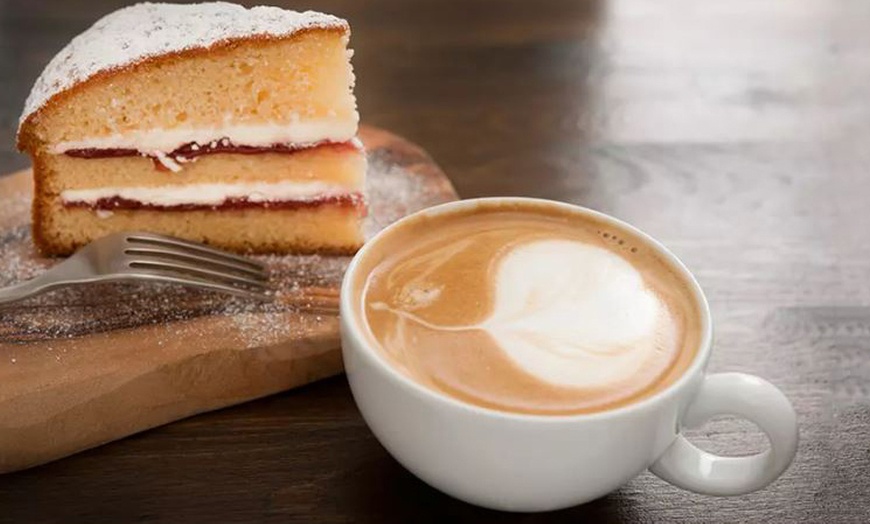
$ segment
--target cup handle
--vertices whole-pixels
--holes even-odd
[[[754,423],[768,436],[770,448],[755,455],[739,457],[722,457],[702,450],[680,435],[650,468],[655,475],[679,487],[702,494],[717,495],[739,495],[759,490],[772,482],[786,470],[795,455],[798,441],[798,430],[795,412],[790,402],[780,390],[770,383],[758,377],[741,373],[724,373],[706,376],[697,395],[688,408],[682,422],[683,427],[697,427],[716,415],[732,415],[744,418]]]

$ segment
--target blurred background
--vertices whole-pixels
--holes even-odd
[[[445,170],[461,196],[524,195],[558,199],[592,207],[636,224],[671,247],[697,275],[711,302],[719,341],[711,369],[744,371],[764,376],[783,389],[795,403],[801,420],[802,443],[795,463],[781,480],[762,492],[735,499],[714,499],[683,493],[646,474],[608,498],[551,518],[595,517],[602,520],[724,522],[867,522],[870,515],[870,178],[870,2],[859,0],[735,0],[726,2],[619,0],[391,0],[300,2],[272,0],[273,5],[331,12],[351,21],[359,107],[363,124],[386,128],[423,146]],[[272,491],[268,503],[274,514],[344,522],[372,514],[389,521],[390,507],[408,517],[421,507],[435,515],[474,520],[482,514],[437,494],[397,468],[363,429],[341,378],[313,388],[313,402],[335,397],[333,424],[323,438],[344,434],[357,452],[340,464],[322,456],[312,468],[332,473],[292,480],[275,464],[263,481],[305,487],[306,491]],[[65,43],[101,16],[127,3],[119,0],[0,0],[0,173],[29,165],[13,148],[17,119],[31,85],[45,64]],[[692,434],[706,449],[735,454],[763,448],[765,440],[748,424],[720,420]],[[158,512],[181,506],[189,493],[208,493],[213,484],[195,475],[155,496]],[[244,427],[251,412],[265,419],[289,400],[279,398],[229,410],[227,428]],[[216,490],[215,501],[258,516],[260,498]],[[58,483],[32,478],[0,486],[8,495]],[[137,462],[144,485],[161,485],[161,466]],[[143,491],[132,484],[99,500],[108,503]],[[215,427],[179,424],[205,439]],[[239,437],[239,449],[258,450],[257,437]],[[216,485],[232,481],[223,470],[208,472]],[[102,467],[121,465],[108,446]],[[162,438],[159,431],[142,437],[146,447]],[[341,433],[348,420],[356,433]]]

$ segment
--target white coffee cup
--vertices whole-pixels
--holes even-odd
[[[799,438],[794,408],[780,390],[761,378],[741,373],[707,374],[705,370],[712,351],[711,315],[705,296],[693,276],[678,259],[656,240],[619,220],[582,207],[536,199],[500,198],[457,201],[420,211],[430,217],[476,205],[482,201],[528,202],[562,208],[631,230],[673,262],[696,297],[701,310],[702,338],[693,363],[677,381],[658,393],[626,406],[598,413],[560,416],[517,414],[483,408],[441,395],[414,382],[387,363],[366,335],[359,300],[352,288],[362,261],[378,247],[380,236],[414,218],[415,214],[398,221],[368,242],[351,262],[344,279],[340,306],[343,359],[355,401],[370,429],[392,456],[423,481],[451,496],[484,507],[512,511],[546,511],[582,504],[611,492],[647,469],[676,486],[707,495],[740,495],[761,489],[779,477],[793,460]],[[680,435],[681,428],[694,427],[717,415],[732,415],[750,420],[767,434],[770,448],[752,456],[722,457],[701,450]]]

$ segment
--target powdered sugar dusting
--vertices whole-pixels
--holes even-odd
[[[395,166],[383,165],[377,165],[373,167],[381,172],[382,176],[374,180],[367,181],[366,194],[369,201],[370,214],[364,227],[366,238],[370,238],[389,224],[410,213],[417,210],[414,195],[432,193],[431,188],[426,188],[426,180],[419,177],[409,177],[403,169]]]
[[[54,261],[38,255],[30,240],[29,225],[17,227],[8,232],[5,237],[6,243],[0,247],[0,288],[33,278],[53,265]]]
[[[53,58],[37,80],[25,104],[19,125],[55,95],[101,72],[120,68],[148,58],[184,50],[208,47],[218,42],[254,36],[285,37],[302,30],[313,28],[349,28],[346,21],[334,16],[313,11],[299,12],[268,6],[261,6],[248,9],[238,5],[223,2],[184,5],[157,3],[141,3],[118,10],[100,19],[90,28],[76,37]]]

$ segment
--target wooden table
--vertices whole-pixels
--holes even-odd
[[[785,391],[798,410],[803,440],[792,468],[770,488],[739,498],[714,498],[685,493],[646,473],[611,495],[581,507],[544,515],[501,515],[459,503],[422,484],[390,458],[370,434],[356,410],[343,376],[257,402],[180,422],[43,467],[0,478],[0,521],[258,521],[307,522],[478,521],[494,517],[523,522],[869,522],[870,512],[870,146],[870,4],[858,0],[612,1],[542,0],[467,1],[333,0],[318,5],[352,21],[361,114],[366,122],[393,130],[425,146],[451,177],[461,196],[528,195],[580,203],[624,218],[664,241],[693,269],[708,294],[716,322],[717,346],[711,370],[737,370],[763,375]],[[17,117],[29,87],[44,64],[70,38],[101,14],[121,5],[121,0],[45,2],[2,0],[0,7],[0,159],[4,172],[27,165],[12,147]],[[761,449],[765,440],[751,425],[722,419],[693,432],[695,441],[714,451],[738,453]]]

